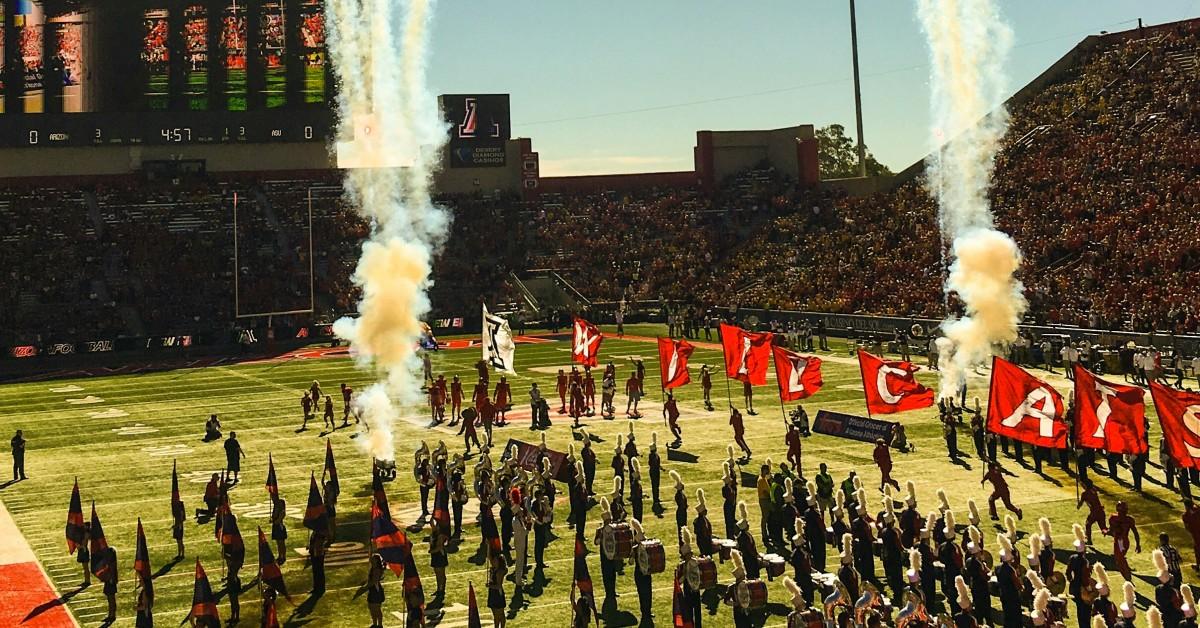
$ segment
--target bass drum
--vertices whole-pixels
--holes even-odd
[[[641,543],[641,547],[646,553],[648,558],[649,574],[658,574],[665,571],[666,563],[666,557],[665,550],[661,541],[657,539],[649,539]]]
[[[696,561],[699,574],[699,590],[707,590],[716,586],[718,581],[718,574],[717,565],[711,558],[698,558]]]
[[[760,580],[746,580],[738,585],[736,594],[740,605],[751,610],[758,610],[766,607],[768,595],[767,584]]]

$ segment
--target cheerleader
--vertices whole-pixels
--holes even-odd
[[[281,566],[286,560],[287,554],[286,549],[287,529],[284,521],[286,513],[286,501],[277,495],[273,498],[271,514],[271,537],[276,543],[276,555]]]
[[[507,603],[504,589],[505,573],[505,561],[501,554],[493,552],[488,552],[488,569],[487,584],[488,590],[487,605],[492,615],[494,628],[503,628],[506,624],[506,611]]]
[[[367,603],[371,619],[371,628],[383,628],[384,622],[382,608],[385,598],[385,594],[383,586],[383,578],[386,568],[384,560],[380,554],[372,554],[366,582],[363,587],[367,594]]]

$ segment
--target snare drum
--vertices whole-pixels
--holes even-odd
[[[699,572],[700,590],[706,590],[716,586],[718,579],[718,574],[717,565],[711,558],[698,558],[696,560]]]
[[[736,547],[736,542],[730,539],[716,539],[714,542],[719,552],[720,560],[723,562],[731,560],[732,552]]]
[[[769,553],[761,556],[760,561],[765,565],[769,580],[780,577],[784,574],[786,566],[786,562],[783,557],[773,553]]]
[[[749,599],[746,607],[750,609],[761,609],[767,607],[768,589],[766,583],[760,580],[747,580],[745,583],[749,595]]]
[[[641,546],[646,553],[648,560],[648,574],[657,574],[665,571],[666,563],[666,557],[665,550],[661,541],[657,539],[650,539],[642,542]]]
[[[632,531],[628,523],[617,523],[612,525],[614,546],[613,549],[613,554],[616,559],[627,559],[632,556],[633,544],[633,536]]]

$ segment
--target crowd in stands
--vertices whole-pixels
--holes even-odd
[[[947,310],[942,292],[947,246],[938,227],[936,203],[920,176],[891,191],[853,198],[832,190],[806,190],[764,164],[720,183],[714,191],[687,186],[547,194],[534,203],[500,191],[439,198],[453,217],[451,231],[434,264],[431,297],[435,317],[472,316],[481,304],[520,301],[512,275],[536,268],[552,268],[589,298],[598,301],[664,299],[689,304],[939,317]],[[1101,40],[1055,79],[1010,106],[1011,124],[996,165],[992,197],[998,227],[1015,237],[1025,257],[1019,276],[1027,289],[1030,322],[1122,329],[1196,332],[1200,321],[1195,289],[1200,283],[1200,33],[1194,22]],[[0,296],[15,307],[0,308],[0,345],[47,339],[46,333],[69,336],[169,333],[182,328],[232,329],[234,304],[232,196],[239,194],[237,302],[242,313],[307,309],[312,282],[313,320],[326,321],[352,310],[359,295],[350,277],[369,226],[344,200],[338,172],[287,180],[211,181],[156,187],[136,180],[83,185],[73,189],[0,185],[0,254],[6,278]],[[308,196],[313,199],[311,276],[308,255]]]

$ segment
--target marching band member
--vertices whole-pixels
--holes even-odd
[[[937,508],[938,512],[938,516],[932,537],[933,543],[935,547],[939,547],[946,540],[945,531],[945,514],[952,509],[943,488],[938,488],[936,494],[939,504]]]
[[[977,628],[979,624],[976,617],[973,612],[972,596],[962,575],[960,575],[955,578],[954,584],[957,594],[957,600],[960,610],[952,618],[954,628]]]
[[[861,576],[854,566],[853,543],[852,535],[845,533],[842,538],[842,542],[843,548],[841,552],[840,559],[841,565],[836,574],[840,582],[845,586],[851,600],[857,600],[859,596]]]
[[[810,608],[811,602],[809,597],[812,591],[806,592],[793,580],[785,575],[783,579],[783,585],[790,594],[790,598],[793,608],[787,619],[787,628],[805,628],[815,621],[819,622],[821,619],[819,613],[815,613]]]
[[[1023,622],[1023,614],[1021,606],[1021,597],[1023,590],[1021,579],[1016,563],[1016,552],[1008,536],[999,533],[997,537],[1000,562],[996,569],[995,574],[997,581],[1003,619],[1002,626],[1020,626]]]
[[[516,554],[513,564],[514,595],[521,595],[528,557],[528,544],[530,531],[533,526],[532,517],[528,510],[520,488],[524,483],[515,479],[509,493],[513,523],[513,548]]]
[[[1051,575],[1055,572],[1056,564],[1056,560],[1053,549],[1053,540],[1051,530],[1051,524],[1048,518],[1042,516],[1038,521],[1040,533],[1038,537],[1040,540],[1041,549],[1038,557],[1038,565],[1039,575],[1045,580],[1049,580]]]
[[[660,483],[662,467],[661,457],[658,452],[657,441],[657,432],[652,432],[650,445],[647,459],[649,468],[649,473],[652,492],[652,507],[656,508],[661,504],[660,497]]]
[[[796,518],[795,525],[797,532],[791,537],[792,549],[788,562],[793,567],[794,581],[802,591],[807,605],[812,603],[815,587],[812,576],[813,566],[806,547],[805,526],[803,519]]]
[[[569,499],[570,509],[570,520],[575,530],[577,543],[583,543],[588,505],[588,501],[586,489],[586,476],[582,461],[576,461],[574,468],[574,481],[570,489]]]
[[[948,605],[954,597],[955,587],[955,579],[962,574],[964,562],[963,555],[956,539],[956,531],[955,516],[953,510],[947,510],[943,517],[944,522],[943,531],[944,540],[938,548],[938,559],[943,564],[942,583],[942,590]]]
[[[980,528],[982,520],[974,499],[968,499],[967,503],[968,509],[968,525]],[[964,534],[961,541],[961,546],[964,556],[969,556],[969,550],[968,546],[971,540],[969,534]]]
[[[613,490],[609,497],[610,508],[610,512],[613,522],[619,523],[624,521],[627,516],[627,511],[625,503],[623,485],[623,480],[621,476],[614,476],[613,481]]]
[[[849,532],[849,527],[844,517],[845,509],[844,503],[845,499],[843,493],[839,491],[835,495],[835,505],[831,512],[831,521],[828,530],[833,532],[830,538],[839,551],[843,549],[842,544],[842,535]]]
[[[738,485],[734,466],[728,461],[724,461],[723,466],[722,491],[723,505],[723,516],[725,527],[725,534],[727,538],[736,538],[737,534],[736,515],[736,507],[738,500]]]
[[[1181,614],[1183,618],[1179,624],[1180,628],[1197,628],[1197,611],[1192,589],[1190,585],[1184,583],[1180,590],[1182,603],[1180,607]]]
[[[910,597],[920,601],[924,605],[925,595],[925,588],[923,584],[925,579],[922,573],[923,563],[920,551],[916,549],[908,549],[909,568],[906,572],[906,576],[907,584],[904,597]]]
[[[451,504],[453,520],[453,538],[461,539],[463,510],[465,505],[469,500],[469,496],[465,482],[465,463],[461,455],[456,453],[451,464],[450,486],[451,490]]]
[[[1005,534],[1011,544],[1015,544],[1018,540],[1018,533],[1015,520],[1011,515],[1006,515],[1004,520],[1005,530]],[[1015,552],[1013,555],[1013,564],[1019,567],[1021,564],[1019,552]]]
[[[1136,595],[1135,588],[1132,582],[1127,580],[1124,584],[1122,589],[1123,597],[1123,601],[1119,607],[1120,619],[1113,623],[1113,628],[1135,628],[1136,612]]]
[[[808,552],[812,565],[818,570],[824,572],[826,563],[826,526],[822,512],[818,502],[815,483],[811,480],[806,482],[807,490],[807,507],[803,515],[803,528]]]
[[[546,570],[544,556],[545,550],[548,545],[550,538],[554,510],[549,498],[541,487],[536,487],[533,492],[533,496],[530,508],[530,516],[534,529],[534,551],[535,569]]]
[[[703,609],[701,601],[701,586],[699,564],[693,553],[691,532],[686,528],[681,531],[679,543],[679,552],[680,560],[675,573],[675,579],[681,583],[684,601],[686,608],[682,610],[684,617],[690,619],[695,628],[701,628],[703,613]]]
[[[922,598],[926,607],[930,610],[936,610],[939,606],[936,593],[936,575],[934,565],[936,561],[936,555],[931,545],[932,536],[937,525],[937,513],[931,511],[927,516],[925,526],[921,529],[919,542],[914,546],[921,556],[921,562],[925,567],[920,573],[921,579]]]
[[[750,526],[747,507],[743,501],[738,501],[738,508],[739,517],[738,524],[739,532],[735,540],[738,550],[740,550],[747,574],[752,579],[759,580],[760,570],[760,562],[756,542],[753,536],[749,531]]]
[[[636,438],[633,421],[628,421],[628,430],[626,438],[626,441],[623,452],[625,454],[626,460],[630,462],[639,456],[639,454],[636,443]]]
[[[1030,619],[1033,626],[1038,628],[1042,627],[1061,626],[1055,619],[1049,609],[1050,591],[1044,588],[1036,590],[1033,602],[1033,609],[1030,614]]]
[[[733,618],[735,628],[751,628],[752,624],[751,612],[749,607],[750,597],[749,589],[747,585],[747,571],[743,561],[743,554],[735,549],[731,555],[734,567],[733,571],[734,581],[727,589],[723,600],[732,607]]]
[[[977,526],[973,525],[968,528],[968,556],[964,568],[964,578],[970,589],[973,606],[973,613],[977,621],[981,624],[990,624],[992,620],[991,592],[989,586],[991,571],[983,557],[982,535]]]
[[[685,486],[678,472],[672,469],[669,472],[674,484],[675,492],[674,497],[674,501],[676,508],[675,515],[675,519],[678,535],[678,530],[688,527],[688,506]]]
[[[917,507],[917,500],[915,492],[915,484],[909,480],[906,484],[905,510],[901,514],[899,520],[899,527],[903,544],[907,548],[912,548],[916,543],[920,534],[920,529],[922,517]]]
[[[710,557],[714,553],[712,531],[712,527],[707,517],[707,510],[704,490],[701,488],[696,490],[697,505],[696,509],[697,515],[693,522],[693,529],[695,536],[695,541],[698,549],[701,556]]]
[[[652,625],[652,594],[653,590],[650,558],[648,553],[642,542],[646,540],[643,528],[639,520],[635,518],[629,521],[632,530],[634,547],[633,557],[634,561],[633,577],[638,596],[641,614],[640,625]]]
[[[1079,524],[1074,524],[1072,529],[1075,539],[1073,543],[1074,552],[1068,560],[1065,575],[1068,581],[1068,590],[1074,601],[1076,614],[1080,628],[1089,628],[1088,620],[1090,616],[1090,609],[1083,599],[1083,591],[1091,581],[1091,570],[1086,553],[1087,543],[1084,527]]]
[[[800,515],[800,511],[796,504],[794,492],[794,484],[792,478],[785,476],[784,483],[783,504],[780,510],[779,519],[785,533],[783,536],[789,539],[795,534],[795,521]]]
[[[428,501],[430,490],[433,486],[434,482],[431,466],[430,455],[428,445],[422,440],[420,446],[414,454],[414,476],[419,486],[421,501],[421,517],[429,517]]]
[[[1118,608],[1109,598],[1110,594],[1110,586],[1106,570],[1099,561],[1093,564],[1093,574],[1097,594],[1097,598],[1092,602],[1090,615],[1102,617],[1109,626],[1113,625],[1117,622]]]
[[[624,454],[623,441],[623,436],[619,433],[616,438],[616,444],[614,448],[614,452],[611,463],[611,467],[615,476],[620,477],[624,479],[626,468],[626,459]]]
[[[610,505],[606,497],[601,497],[599,503],[602,522],[596,531],[594,542],[599,548],[601,572],[605,596],[602,606],[606,606],[610,602],[615,602],[617,595],[615,586],[617,573],[621,560],[616,553],[616,544]]]
[[[1155,603],[1162,614],[1163,622],[1169,627],[1177,626],[1182,619],[1180,593],[1173,585],[1173,576],[1169,569],[1166,557],[1161,549],[1155,549],[1152,554],[1153,562],[1157,570],[1157,578],[1159,582],[1155,588]]]
[[[894,512],[894,505],[892,499],[885,494],[883,501],[884,510],[880,518],[881,558],[883,563],[885,578],[894,595],[895,600],[901,599],[904,585],[903,566],[902,562],[905,554],[900,532],[895,525],[897,517]]]
[[[874,528],[866,512],[866,503],[865,494],[861,491],[856,493],[855,515],[850,527],[852,542],[851,549],[855,568],[861,577],[868,580],[876,580],[874,556]],[[856,601],[858,597],[856,593],[852,598]]]
[[[629,501],[633,518],[640,521],[643,515],[644,497],[641,481],[641,467],[638,458],[631,458],[629,478]]]
[[[592,447],[590,436],[586,430],[580,430],[583,443],[580,455],[585,472],[586,482],[586,494],[590,496],[595,494],[593,488],[596,475],[597,456]]]

